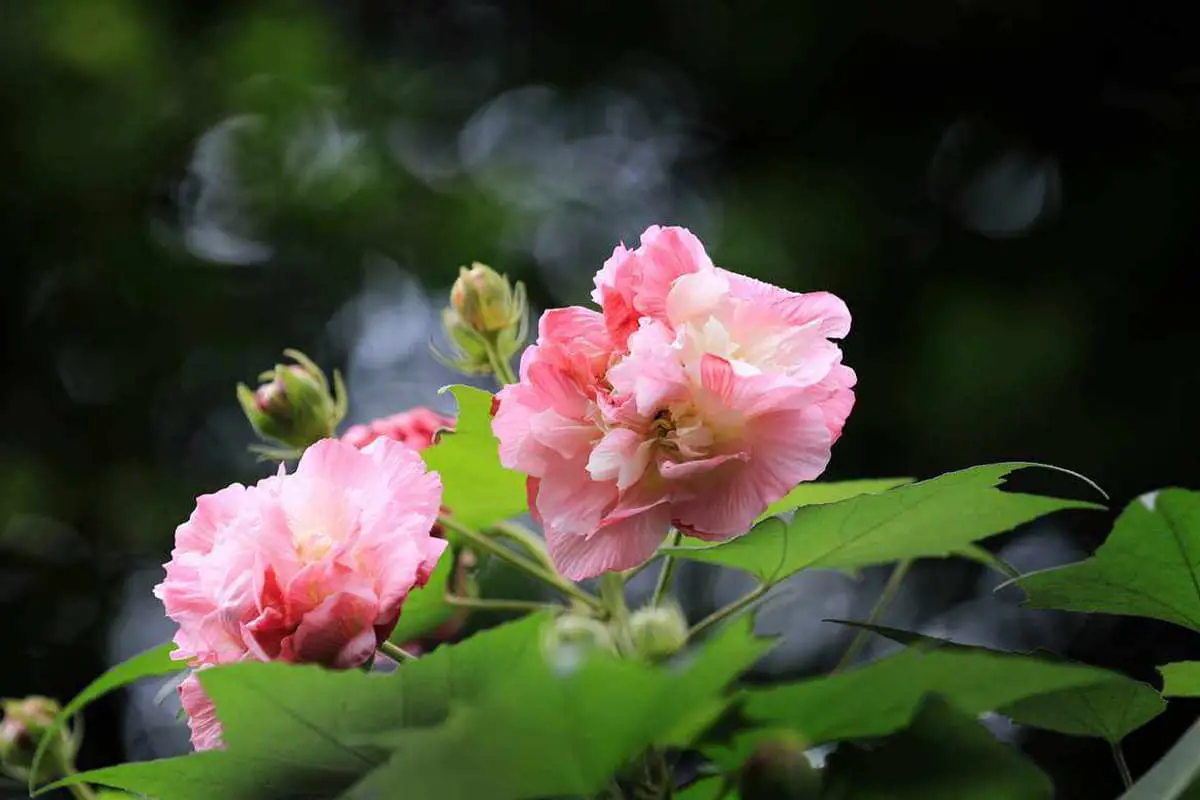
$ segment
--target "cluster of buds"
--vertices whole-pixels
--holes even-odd
[[[334,371],[332,387],[322,370],[304,354],[295,350],[287,350],[283,353],[293,360],[295,364],[281,364],[259,376],[260,386],[254,391],[244,384],[238,384],[237,395],[244,412],[257,434],[272,446],[252,448],[266,458],[284,460],[298,457],[310,444],[333,436],[337,426],[346,415],[348,403],[346,389],[340,373]]]
[[[565,669],[569,669],[595,651],[599,651],[650,662],[662,661],[682,650],[687,643],[688,629],[686,618],[677,604],[669,603],[661,606],[649,606],[636,610],[626,619],[612,619],[606,622],[584,613],[570,613],[560,616],[547,629],[543,643],[552,662]]]
[[[450,305],[442,313],[443,328],[450,347],[449,355],[434,350],[435,356],[448,366],[465,374],[480,374],[495,373],[503,382],[512,359],[522,348],[527,340],[529,328],[529,313],[524,285],[520,282],[513,283],[486,265],[476,262],[470,268],[460,267],[460,273],[450,293]]]
[[[23,782],[29,781],[36,753],[43,738],[53,732],[54,740],[48,745],[33,777],[33,783],[41,784],[62,776],[67,766],[73,765],[80,741],[63,726],[54,731],[54,723],[61,709],[58,703],[52,699],[39,696],[31,696],[20,700],[4,700],[0,706],[3,712],[0,718],[0,768],[12,777]]]

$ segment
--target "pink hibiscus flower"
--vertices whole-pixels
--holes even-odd
[[[744,533],[763,510],[797,484],[820,476],[854,403],[855,372],[841,363],[841,350],[831,339],[849,331],[850,317],[844,303],[828,293],[796,294],[714,267],[699,241],[685,229],[652,227],[634,252],[619,247],[597,276],[595,297],[604,314],[577,308],[548,311],[539,327],[539,340],[523,356],[519,383],[501,390],[494,425],[504,466],[528,473],[531,508],[544,527],[551,556],[565,576],[580,579],[636,565],[651,557],[672,525],[702,538],[720,540]]]
[[[354,425],[347,429],[340,438],[360,449],[370,444],[379,438],[386,438],[401,442],[417,450],[425,449],[433,444],[439,431],[452,428],[454,421],[427,408],[420,407],[362,424]]]
[[[436,473],[428,473],[417,451],[389,439],[381,439],[361,450],[337,440],[323,440],[308,448],[293,474],[280,473],[248,488],[238,484],[199,498],[191,518],[176,530],[176,544],[163,581],[154,590],[177,625],[175,657],[198,669],[248,659],[314,663],[334,668],[351,668],[365,663],[394,628],[409,591],[426,583],[447,543],[430,535],[441,501],[441,483]],[[196,749],[212,748],[220,739],[219,723],[194,675],[180,687]]]

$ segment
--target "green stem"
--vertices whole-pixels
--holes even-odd
[[[501,522],[492,527],[492,532],[516,542],[532,556],[552,572],[555,568],[548,554],[544,541],[531,531],[518,524],[510,522]]]
[[[912,566],[912,559],[898,562],[884,587],[867,620],[867,625],[874,625],[878,624],[886,610],[894,598],[904,578]],[[872,632],[864,628],[860,628],[846,651],[832,673],[837,674],[850,666],[858,656]]]
[[[1122,781],[1126,790],[1132,788],[1133,784],[1133,779],[1119,742],[1113,742],[1111,747],[1113,758],[1116,765]]]
[[[753,590],[739,599],[714,612],[691,628],[688,633],[688,640],[693,639],[710,628],[754,604],[766,594],[770,587],[766,584],[761,584]]]
[[[621,572],[608,572],[601,576],[599,582],[600,598],[611,619],[611,626],[619,651],[624,654],[631,655],[637,652],[629,622],[630,615],[625,596],[625,581]]]
[[[481,610],[526,610],[530,611],[549,610],[561,610],[562,606],[558,604],[533,601],[479,598],[472,598],[448,594],[443,598],[448,605],[465,608]]]
[[[490,364],[497,380],[501,386],[518,383],[517,378],[511,367],[510,363],[499,352],[494,341],[484,336],[484,347]]]
[[[379,643],[378,650],[399,663],[418,660],[418,657],[409,653],[398,646],[388,641]]]
[[[547,569],[473,529],[458,522],[451,517],[443,515],[438,518],[442,526],[457,533],[477,548],[488,552],[555,588],[564,594],[596,610],[603,610],[604,606],[598,600],[558,574]]]
[[[623,571],[622,576],[626,582],[630,581],[639,574],[656,561],[657,554],[650,557],[650,558],[637,566]]]
[[[666,553],[658,578],[651,603],[654,607],[660,605],[670,591],[672,579],[677,563],[676,559]],[[668,546],[673,547],[678,545],[681,535],[679,531],[675,530],[669,535]]]
[[[77,800],[97,800],[97,795],[89,785],[85,783],[75,783],[66,787]],[[66,777],[70,777],[77,774],[75,767],[68,759],[62,765],[62,774]]]

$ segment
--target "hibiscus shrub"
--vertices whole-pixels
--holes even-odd
[[[925,480],[818,481],[854,407],[856,377],[835,341],[851,330],[847,305],[828,293],[796,294],[714,266],[698,238],[684,229],[651,227],[634,250],[618,247],[596,276],[595,309],[575,307],[545,311],[514,375],[510,365],[529,325],[523,290],[480,264],[463,271],[444,319],[452,352],[443,359],[474,375],[489,370],[502,386],[496,395],[460,385],[454,421],[420,409],[336,433],[345,409],[344,389],[300,354],[256,392],[239,393],[256,430],[287,449],[266,452],[295,463],[247,488],[238,484],[199,497],[155,592],[179,630],[172,641],[109,670],[57,715],[22,768],[32,791],[63,786],[86,798],[93,783],[163,800],[586,798],[1050,798],[1054,790],[1046,774],[979,724],[979,715],[994,711],[1026,726],[1107,740],[1122,778],[1133,783],[1119,748],[1123,737],[1164,711],[1164,696],[1200,696],[1200,662],[1165,665],[1165,690],[1098,668],[1051,657],[971,647],[859,622],[852,651],[831,674],[784,684],[745,686],[738,681],[774,644],[754,631],[753,609],[773,588],[800,571],[894,564],[892,590],[915,559],[966,558],[981,561],[1024,588],[1033,607],[1147,616],[1200,630],[1200,494],[1173,489],[1133,501],[1092,559],[1063,568],[1019,576],[977,543],[1055,511],[1102,509],[1100,502],[1011,492],[1004,484],[1017,470],[1053,468],[1026,463],[984,465]],[[196,754],[75,773],[58,743],[84,704],[135,679],[176,672]],[[672,600],[672,575],[679,561],[703,562],[749,573],[758,584],[740,600],[695,620]],[[1199,768],[1200,733],[1190,733],[1127,796],[1162,799],[1181,796]],[[497,560],[545,585],[541,599],[488,597],[474,579],[480,566]],[[630,608],[625,582],[650,564],[659,570],[653,595],[642,607]],[[870,635],[902,643],[896,653],[864,664],[854,657]],[[468,615],[495,609],[517,617],[464,639]],[[542,530],[541,537],[518,522],[527,512]]]

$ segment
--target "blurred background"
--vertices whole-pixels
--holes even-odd
[[[296,346],[349,378],[353,423],[421,404],[453,410],[435,390],[458,379],[431,358],[427,345],[457,266],[479,259],[526,282],[536,308],[587,302],[591,276],[620,240],[632,244],[650,223],[687,225],[703,239],[717,264],[798,290],[829,289],[846,299],[856,318],[843,350],[860,377],[858,404],[826,477],[930,476],[977,463],[1014,459],[1056,463],[1095,478],[1119,507],[1148,489],[1199,486],[1194,405],[1199,336],[1192,285],[1200,201],[1200,67],[1182,5],[1022,0],[671,2],[546,3],[488,0],[195,3],[178,0],[0,0],[0,329],[4,353],[0,382],[0,694],[71,696],[108,665],[172,634],[150,592],[196,494],[263,475],[233,391]],[[1000,579],[971,564],[918,564],[887,622],[1010,650],[1049,647],[1153,681],[1153,665],[1200,655],[1195,637],[1164,624],[1022,611],[1019,590],[992,591]],[[837,574],[803,575],[768,602],[760,623],[785,635],[762,674],[797,676],[830,668],[849,639],[824,617],[864,617],[888,573],[880,569],[855,581]],[[81,767],[182,752],[187,737],[159,683],[101,701],[90,710]],[[1057,780],[1063,797],[1115,797],[1119,784],[1104,743],[1002,728]],[[1064,516],[996,541],[1001,554],[1023,570],[1079,559],[1103,539],[1112,517]],[[1195,716],[1196,706],[1179,705],[1126,742],[1133,773],[1144,771]],[[741,590],[738,579],[690,567],[679,578],[697,615]]]

